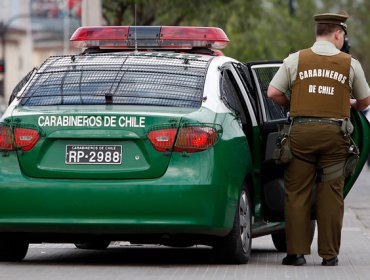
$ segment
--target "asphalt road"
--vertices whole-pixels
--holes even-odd
[[[317,255],[316,236],[313,243],[311,255],[306,256],[307,264],[303,267],[281,266],[281,260],[286,254],[276,252],[269,236],[253,239],[252,256],[249,263],[245,265],[220,265],[214,259],[211,250],[206,247],[183,249],[177,249],[154,246],[133,246],[126,243],[115,243],[106,250],[102,251],[77,250],[72,244],[35,244],[31,246],[24,261],[19,263],[0,263],[0,278],[5,280],[18,279],[36,280],[45,279],[69,279],[88,280],[101,279],[107,280],[114,279],[192,279],[259,279],[352,279],[369,279],[370,271],[370,205],[370,169],[366,166],[346,200],[346,207],[343,230],[341,252],[339,256],[340,262],[338,267],[324,267],[320,265],[322,259]]]

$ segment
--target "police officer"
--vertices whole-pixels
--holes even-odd
[[[290,136],[291,147],[294,158],[285,168],[285,187],[286,191],[285,210],[287,246],[287,256],[283,259],[282,264],[287,265],[302,265],[306,263],[304,255],[310,254],[311,233],[310,226],[311,191],[313,184],[317,184],[316,197],[316,208],[318,231],[318,252],[322,259],[322,265],[331,266],[337,265],[341,238],[341,232],[344,208],[343,196],[344,176],[342,170],[348,156],[349,142],[348,135],[342,132],[341,126],[346,119],[350,117],[350,107],[361,111],[370,104],[369,90],[363,70],[359,62],[348,54],[340,51],[343,45],[347,31],[346,21],[348,16],[345,12],[319,14],[314,17],[316,24],[316,41],[311,48],[305,49],[292,54],[287,57],[269,85],[267,96],[282,106],[290,107],[290,114],[292,121]],[[290,96],[286,93],[291,90]]]

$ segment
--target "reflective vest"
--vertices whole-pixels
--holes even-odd
[[[327,56],[315,54],[311,49],[300,50],[297,74],[297,76],[292,85],[290,115],[293,117],[303,116],[314,117],[337,118],[350,117],[350,96],[349,77],[351,61],[351,56],[345,53],[341,52],[337,55]]]

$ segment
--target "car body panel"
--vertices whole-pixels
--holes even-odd
[[[360,174],[367,160],[370,150],[370,124],[365,115],[361,112],[351,110],[351,121],[355,128],[353,133],[351,136],[354,141],[358,147],[360,151],[359,159],[355,170],[352,176],[346,178],[345,184],[343,192],[345,197],[346,197],[354,185],[356,180]]]
[[[37,233],[53,232],[112,234],[143,233],[190,233],[216,235],[226,235],[231,227],[240,189],[244,178],[239,175],[252,170],[248,144],[242,130],[235,122],[235,116],[229,113],[216,113],[203,106],[197,110],[186,108],[141,107],[116,105],[115,108],[96,106],[80,108],[76,106],[53,107],[43,106],[35,112],[33,107],[15,107],[8,119],[17,120],[17,124],[38,125],[42,128],[41,139],[31,151],[9,152],[5,158],[10,164],[4,162],[1,166],[0,190],[3,200],[0,227],[2,231],[17,231]],[[229,129],[223,130],[214,148],[201,152],[185,154],[179,153],[166,154],[155,151],[150,143],[146,143],[147,154],[155,154],[154,165],[158,168],[161,159],[165,161],[164,170],[150,178],[141,177],[138,171],[119,169],[86,168],[74,165],[70,168],[64,165],[66,143],[112,143],[125,137],[132,141],[147,141],[146,132],[151,126],[168,124],[174,123],[178,126],[191,123],[218,124]],[[103,121],[108,112],[118,120],[120,115],[145,116],[145,127],[117,131],[115,127],[107,127],[102,135],[100,128],[65,127],[45,125],[46,116],[56,115],[71,116],[101,116]],[[13,177],[9,186],[8,177]],[[240,152],[246,155],[240,158]],[[16,198],[17,204],[12,203]],[[17,156],[21,163],[17,163]]]

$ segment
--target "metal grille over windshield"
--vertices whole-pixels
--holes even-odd
[[[113,53],[109,54],[98,54],[50,57],[39,69],[21,96],[21,106],[69,105],[118,104],[127,105],[146,105],[180,107],[193,107],[197,108],[201,106],[205,77],[208,66],[209,58],[176,54],[177,53],[163,54],[144,53],[136,54]]]

